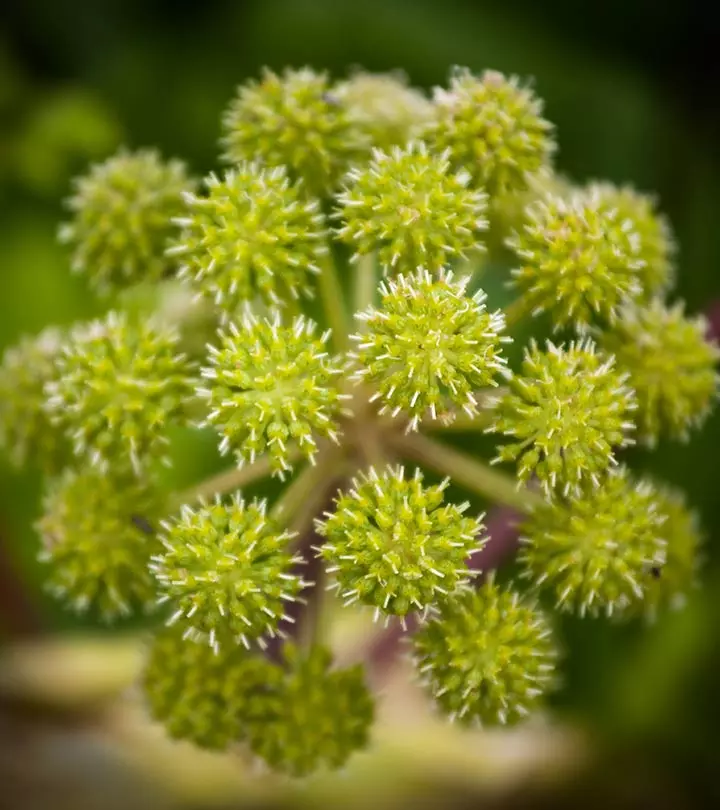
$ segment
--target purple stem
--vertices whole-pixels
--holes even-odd
[[[708,308],[706,312],[706,316],[708,323],[708,338],[716,342],[720,342],[720,300],[715,300]]]
[[[514,554],[518,546],[520,515],[515,509],[504,507],[495,507],[491,510],[487,524],[488,541],[481,551],[471,556],[467,562],[469,569],[486,573],[498,568],[503,561]],[[381,676],[389,670],[397,659],[403,639],[413,633],[419,624],[418,615],[411,614],[406,619],[405,630],[399,620],[395,620],[375,638],[369,648],[366,660],[375,677]],[[479,585],[483,580],[484,576],[478,576],[474,581]]]

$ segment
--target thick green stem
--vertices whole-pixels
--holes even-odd
[[[502,503],[522,511],[529,511],[545,502],[542,496],[524,487],[518,488],[514,479],[490,467],[485,463],[474,459],[448,446],[419,434],[413,434],[408,436],[398,435],[392,438],[393,444],[402,455],[452,478],[453,482],[459,484],[468,490],[495,502]]]
[[[242,487],[267,477],[272,473],[271,458],[267,455],[263,455],[250,464],[246,465],[241,468],[232,468],[207,479],[176,496],[175,501],[180,505],[203,499],[210,499],[215,496],[234,491]],[[299,449],[291,445],[288,449],[288,461],[291,463],[301,457]]]
[[[354,266],[354,298],[353,300],[355,312],[362,312],[366,310],[374,304],[377,285],[377,269],[376,254],[373,252],[360,256]],[[359,327],[362,329],[362,322]]]
[[[336,350],[342,352],[348,348],[348,325],[343,292],[337,272],[337,268],[330,252],[323,263],[318,279],[319,294],[327,322],[332,331],[333,340]]]

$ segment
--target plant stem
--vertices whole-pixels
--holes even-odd
[[[201,499],[208,499],[230,492],[267,477],[272,473],[271,461],[269,455],[263,455],[250,464],[246,465],[241,468],[233,468],[222,472],[201,482],[178,495],[175,500],[180,505],[192,502]],[[288,448],[288,460],[292,462],[300,457],[300,450],[296,447],[292,446]]]
[[[515,326],[524,318],[530,314],[531,308],[526,297],[520,297],[507,306],[504,310],[506,326],[509,329]]]
[[[354,265],[355,276],[354,277],[354,308],[356,312],[361,312],[366,310],[373,305],[377,286],[376,269],[377,269],[375,252],[362,255]],[[361,329],[364,324],[361,323]]]
[[[320,452],[314,465],[309,464],[291,481],[273,507],[271,513],[273,518],[282,522],[284,526],[300,533],[305,531],[320,507],[327,494],[327,481],[336,478],[343,461],[342,449],[338,447],[328,447]]]
[[[391,440],[401,454],[452,478],[454,482],[479,495],[525,512],[545,502],[542,496],[526,488],[518,488],[514,479],[499,471],[494,470],[485,463],[476,460],[446,445],[419,434],[405,436],[401,435],[392,436]]]
[[[326,260],[322,264],[318,280],[319,294],[328,325],[332,330],[332,338],[337,351],[345,351],[348,346],[348,327],[342,288],[338,277],[336,265],[329,250]]]

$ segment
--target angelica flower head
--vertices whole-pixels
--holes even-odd
[[[618,367],[628,372],[630,384],[637,394],[638,408],[636,417],[639,438],[652,447],[663,434],[675,439],[688,440],[691,430],[702,426],[717,401],[720,381],[717,369],[720,353],[718,346],[709,340],[706,320],[702,316],[690,317],[685,315],[683,302],[668,307],[657,298],[647,305],[623,307],[613,328],[600,334],[598,339],[604,349],[616,355]]]
[[[471,574],[466,564],[467,557],[480,550],[485,541],[480,535],[483,526],[480,518],[464,517],[470,503],[443,505],[443,493],[449,482],[424,487],[422,473],[417,469],[411,478],[406,478],[402,466],[378,472],[373,468],[365,475],[353,481],[353,488],[339,494],[334,511],[317,524],[319,533],[327,539],[318,552],[328,565],[327,572],[335,577],[334,586],[347,604],[358,602],[375,607],[375,618],[382,613],[403,616],[414,610],[424,611],[470,578]]]
[[[593,183],[590,192],[598,195],[606,208],[617,211],[618,220],[638,235],[640,242],[640,256],[644,263],[640,276],[641,284],[645,295],[649,298],[665,292],[670,288],[674,280],[674,257],[677,249],[669,222],[666,217],[657,210],[657,202],[653,196],[640,193],[629,187],[617,187],[609,183]]]
[[[557,653],[548,620],[531,601],[523,599],[514,591],[501,587],[490,577],[479,589],[463,588],[441,604],[436,613],[414,635],[412,640],[414,655],[423,683],[438,705],[452,719],[467,724],[489,725],[511,723],[524,719],[534,710],[553,683]]]
[[[482,388],[496,385],[495,377],[505,373],[506,360],[501,355],[502,343],[510,339],[501,336],[505,323],[501,312],[489,313],[485,307],[486,294],[480,289],[472,296],[466,295],[466,280],[454,280],[452,273],[443,273],[436,279],[427,270],[421,269],[415,273],[385,281],[380,285],[381,301],[379,307],[357,315],[364,330],[352,337],[358,346],[351,355],[356,361],[355,378],[378,388],[372,399],[382,402],[381,414],[389,410],[395,415],[402,413],[410,419],[410,429],[416,429],[425,416],[452,419],[452,406],[464,409],[471,416],[477,412],[476,392]]]
[[[698,584],[697,578],[700,561],[700,550],[703,538],[698,516],[688,505],[684,493],[678,489],[665,486],[657,486],[658,509],[665,519],[662,528],[663,535],[666,541],[666,555],[664,564],[653,569],[649,572],[645,586],[645,597],[638,609],[651,619],[656,618],[662,611],[682,608],[693,590]]]
[[[267,303],[278,305],[310,292],[309,278],[318,273],[327,251],[324,219],[317,200],[302,197],[298,186],[290,183],[284,167],[265,168],[256,162],[243,163],[220,178],[212,174],[206,180],[207,195],[185,194],[187,210],[173,221],[183,230],[168,252],[181,263],[179,274],[199,294],[208,298],[225,312],[232,312],[241,303],[259,297]]]
[[[265,501],[254,500],[247,503],[237,493],[228,504],[220,500],[194,508],[185,505],[174,519],[162,523],[162,550],[153,557],[151,568],[162,603],[169,603],[171,610],[170,623],[183,629],[187,639],[205,643],[216,649],[224,645],[242,644],[248,649],[252,640],[265,644],[261,636],[276,634],[278,623],[285,618],[285,604],[297,600],[299,591],[307,584],[294,570],[301,560],[290,550],[291,534],[283,530],[267,512]]]
[[[206,400],[210,409],[206,424],[216,428],[223,437],[220,446],[222,453],[233,452],[241,462],[252,461],[262,452],[269,451],[274,472],[281,475],[290,470],[289,445],[295,442],[303,455],[312,460],[317,452],[317,437],[328,437],[337,441],[338,420],[343,397],[338,388],[338,378],[343,366],[326,351],[330,332],[317,336],[315,323],[300,315],[287,325],[282,324],[277,314],[270,319],[258,320],[248,312],[239,327],[232,322],[228,332],[220,332],[220,347],[210,346],[209,365],[201,371],[206,384],[197,391]]]
[[[490,430],[512,436],[512,441],[500,448],[496,461],[517,461],[519,478],[524,482],[536,475],[548,495],[559,488],[565,494],[579,494],[582,485],[599,486],[599,479],[615,461],[613,450],[631,444],[634,427],[632,416],[636,406],[634,393],[627,385],[628,374],[617,371],[613,358],[599,353],[589,338],[560,348],[548,341],[544,351],[533,341],[524,356],[521,374],[510,376],[508,393],[500,398],[495,410],[495,418]]]
[[[393,272],[408,272],[422,266],[431,271],[440,271],[449,260],[482,250],[481,233],[488,226],[485,218],[486,196],[483,192],[468,188],[469,174],[465,171],[458,173],[451,171],[447,152],[431,155],[424,143],[418,142],[402,148],[398,146],[387,152],[374,149],[369,164],[351,169],[347,176],[345,188],[337,197],[340,207],[338,215],[343,220],[337,235],[355,250],[355,257],[377,251],[380,263]]]
[[[261,713],[264,702],[272,699],[282,679],[282,670],[262,656],[249,653],[245,648],[231,645],[215,650],[208,646],[187,641],[177,626],[161,628],[151,640],[141,678],[143,693],[151,718],[162,724],[170,738],[188,741],[201,748],[222,751],[248,737],[249,724]]]
[[[122,149],[118,154],[91,168],[90,172],[76,181],[75,194],[66,202],[74,218],[60,228],[59,238],[72,247],[72,270],[86,275],[90,284],[102,295],[143,281],[158,281],[173,269],[173,263],[164,252],[174,231],[172,219],[183,212],[182,194],[192,189],[194,182],[187,175],[185,165],[176,159],[165,163],[155,150],[142,150],[132,153]]]
[[[224,118],[223,156],[230,164],[257,159],[267,166],[285,166],[292,180],[301,179],[308,193],[319,196],[329,196],[352,163],[366,155],[370,145],[368,136],[351,107],[336,95],[327,75],[304,68],[299,70],[285,70],[281,76],[266,69],[259,82],[254,81],[241,85]]]
[[[624,468],[619,467],[608,473],[601,485],[579,497],[551,502],[534,510],[523,527],[522,550],[519,557],[525,576],[538,586],[553,593],[560,609],[593,615],[604,612],[608,615],[627,613],[644,600],[651,569],[663,565],[666,558],[666,544],[663,526],[665,522],[654,487],[646,481],[634,482]]]
[[[521,85],[517,77],[507,77],[496,71],[486,71],[478,77],[465,68],[455,68],[451,75],[449,89],[436,89],[434,99],[435,114],[422,135],[434,152],[439,153],[449,150],[451,165],[455,170],[464,170],[470,173],[473,186],[487,190],[493,200],[513,192],[525,190],[532,176],[547,171],[555,148],[551,124],[542,117],[542,102],[530,89]]]
[[[347,80],[338,84],[332,93],[344,104],[352,118],[356,120],[362,129],[368,133],[373,146],[386,151],[395,146],[403,146],[416,136],[433,115],[433,106],[423,93],[409,86],[405,77],[400,73],[380,74],[357,71]]]
[[[572,325],[582,331],[597,320],[613,323],[620,307],[628,300],[635,300],[643,296],[643,276],[646,265],[643,255],[641,238],[630,220],[622,216],[618,208],[609,206],[596,188],[579,190],[567,197],[550,194],[528,207],[526,224],[506,241],[521,263],[512,272],[514,285],[520,292],[534,315],[546,311],[551,315],[556,329]]]
[[[137,323],[120,312],[111,312],[103,319],[80,325],[73,329],[57,360],[57,377],[46,384],[47,407],[53,419],[64,428],[72,442],[76,453],[104,471],[119,459],[123,462],[130,460],[137,471],[141,470],[149,459],[164,455],[167,442],[165,431],[168,423],[185,421],[185,409],[193,389],[192,366],[178,349],[179,336],[171,329],[157,327],[151,322]]]
[[[42,544],[40,560],[48,565],[47,589],[74,611],[94,610],[107,621],[127,615],[135,608],[150,609],[155,605],[156,589],[147,567],[151,557],[160,548],[153,529],[165,511],[165,500],[147,479],[138,479],[126,471],[115,469],[111,476],[92,468],[80,471],[67,470],[57,479],[50,482],[45,496],[43,514],[37,525]]]
[[[359,665],[343,669],[333,668],[331,653],[325,648],[316,644],[306,651],[294,644],[286,644],[284,649],[285,677],[275,695],[276,700],[262,702],[257,720],[249,726],[251,750],[275,770],[296,777],[307,776],[321,769],[333,770],[343,767],[351,755],[367,746],[375,713],[374,699],[366,686],[363,667]]]
[[[7,450],[13,462],[18,466],[36,462],[45,472],[58,472],[70,455],[70,449],[62,430],[50,419],[45,406],[45,386],[57,376],[57,361],[62,349],[64,337],[60,329],[48,328],[37,335],[24,337],[15,345],[6,350],[0,363],[0,446]]]

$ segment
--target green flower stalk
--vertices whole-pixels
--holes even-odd
[[[280,76],[266,69],[259,81],[249,82],[239,87],[237,95],[224,116],[224,136],[222,141],[225,161],[235,164],[257,159],[269,167],[285,166],[293,180],[301,180],[308,193],[319,196],[326,196],[335,190],[340,180],[352,163],[363,158],[370,148],[369,138],[352,106],[343,102],[326,75],[306,68],[298,70],[287,70]]]
[[[622,614],[642,602],[652,569],[664,565],[667,545],[663,528],[665,517],[660,510],[657,492],[647,481],[633,482],[625,469],[619,468],[608,474],[602,485],[578,498],[550,503],[534,511],[524,526],[521,541],[524,545],[519,557],[525,576],[538,586],[553,592],[559,609],[576,611],[581,615]]]
[[[417,136],[433,116],[433,106],[421,92],[409,86],[406,77],[399,73],[379,74],[357,71],[349,79],[335,86],[334,95],[346,108],[351,116],[369,136],[373,146],[386,152],[395,146],[403,146]]]
[[[48,413],[70,436],[76,453],[104,471],[119,460],[124,464],[129,460],[136,471],[142,470],[151,458],[164,457],[167,444],[165,430],[168,423],[185,421],[187,401],[193,390],[192,366],[177,348],[179,337],[173,330],[158,329],[151,322],[136,324],[122,313],[111,312],[103,319],[80,325],[73,330],[57,361],[57,378],[49,381],[46,387]]]
[[[521,374],[510,377],[508,394],[499,399],[495,412],[495,420],[488,430],[512,436],[512,441],[500,448],[496,461],[517,462],[520,481],[527,482],[535,475],[549,497],[558,489],[565,495],[579,495],[583,486],[599,486],[601,477],[615,461],[614,448],[623,448],[632,443],[633,413],[637,406],[633,392],[626,383],[629,375],[618,372],[612,357],[597,352],[593,341],[586,339],[561,348],[548,341],[544,352],[533,341],[523,359]]]
[[[443,713],[467,726],[516,723],[542,709],[544,697],[559,682],[551,610],[622,618],[655,617],[683,603],[696,581],[701,531],[682,494],[637,478],[617,455],[637,439],[651,445],[662,436],[686,438],[706,421],[717,400],[719,348],[709,341],[705,322],[664,301],[674,281],[674,244],[669,227],[652,197],[602,182],[580,188],[553,173],[554,132],[530,86],[511,76],[457,69],[431,102],[399,78],[358,73],[338,83],[308,69],[265,74],[241,87],[225,115],[223,145],[230,169],[196,189],[180,165],[146,152],[117,154],[78,182],[71,222],[61,232],[73,249],[73,263],[99,292],[117,292],[114,311],[91,323],[43,333],[8,350],[0,367],[0,440],[16,461],[66,466],[49,485],[39,530],[49,586],[73,610],[93,610],[107,619],[159,607],[141,683],[147,711],[173,737],[213,751],[245,751],[273,770],[297,778],[340,767],[371,741],[375,699],[364,678],[367,663],[379,688],[388,673],[375,654],[409,632],[415,671]],[[157,476],[176,428],[213,431],[229,467],[181,492],[161,492]],[[523,526],[516,584],[502,587],[491,569],[517,552],[495,532],[488,538],[478,512],[486,506],[511,508]],[[361,622],[374,616],[369,639],[344,638],[349,669],[336,668],[327,640],[338,636],[337,601],[354,606]],[[529,347],[518,367],[510,365],[506,331],[519,327]],[[492,294],[508,279],[518,296],[503,312]],[[537,343],[535,315],[563,341]],[[494,452],[485,432],[505,437]],[[549,595],[547,615],[535,602]],[[493,261],[477,261],[486,245]]]
[[[451,74],[449,89],[436,88],[434,100],[435,115],[422,135],[434,153],[439,154],[448,149],[453,170],[469,172],[474,186],[486,190],[493,200],[514,192],[525,190],[533,176],[547,172],[555,148],[551,124],[542,117],[542,102],[514,76],[509,78],[496,71],[487,71],[477,77],[465,68],[455,68]]]
[[[177,627],[162,628],[150,642],[142,677],[143,692],[151,717],[162,724],[170,737],[191,742],[199,747],[216,751],[222,751],[248,738],[250,724],[263,713],[264,703],[272,701],[282,679],[282,670],[262,657],[248,653],[243,647],[232,646],[216,651],[206,645],[187,642]]]
[[[81,612],[91,609],[108,621],[130,614],[133,609],[151,610],[156,602],[156,587],[148,569],[151,556],[161,548],[155,534],[155,525],[165,512],[165,501],[150,481],[136,479],[127,472],[116,472],[110,476],[94,468],[82,471],[66,471],[59,479],[51,481],[45,497],[43,515],[37,525],[42,544],[40,559],[48,568],[47,586],[49,591],[74,611]]]
[[[629,382],[637,394],[638,408],[636,417],[639,439],[652,447],[661,436],[688,441],[692,430],[699,429],[705,422],[718,398],[720,379],[717,371],[720,349],[707,338],[707,323],[703,317],[686,317],[682,301],[669,307],[656,299],[646,306],[625,306],[612,330],[602,333],[599,340],[604,349],[616,355],[618,367],[629,372]]]
[[[256,163],[242,163],[238,168],[227,172],[222,179],[211,174],[206,181],[207,193],[204,197],[187,192],[184,197],[188,210],[173,220],[183,230],[168,253],[181,263],[179,277],[187,281],[197,293],[210,299],[225,313],[231,313],[242,303],[259,297],[267,303],[277,306],[310,292],[310,277],[319,272],[327,252],[325,223],[317,200],[303,198],[297,185],[291,185],[284,167],[264,168]]]
[[[358,602],[375,607],[375,619],[382,613],[403,617],[413,610],[424,611],[468,580],[472,574],[466,564],[466,558],[480,550],[485,542],[480,535],[483,528],[481,519],[463,517],[470,503],[443,505],[443,493],[449,482],[434,486],[424,487],[422,473],[417,469],[411,478],[405,478],[404,469],[400,467],[379,473],[374,469],[352,483],[354,488],[338,496],[335,510],[317,524],[318,532],[328,540],[319,549],[319,553],[328,564],[327,572],[335,577],[334,587],[348,604]]]
[[[643,256],[641,237],[617,209],[608,206],[599,191],[594,189],[577,191],[568,198],[550,194],[527,208],[527,224],[507,239],[507,245],[517,256],[520,266],[512,270],[513,284],[520,292],[528,310],[536,315],[546,311],[550,314],[557,329],[572,326],[582,331],[597,320],[612,323],[616,320],[619,309],[626,301],[639,299],[643,294],[643,284],[646,262]]]
[[[306,653],[293,644],[285,647],[286,677],[277,693],[275,703],[267,703],[267,713],[250,726],[250,746],[253,751],[275,770],[296,777],[306,777],[321,768],[334,769],[342,767],[353,753],[367,746],[374,717],[374,701],[366,685],[362,666],[356,666],[346,669],[333,669],[331,653],[321,646],[314,646]]]
[[[187,175],[185,165],[176,159],[165,163],[155,150],[142,150],[133,153],[122,149],[118,154],[93,167],[89,173],[76,181],[75,194],[66,202],[72,214],[72,220],[62,226],[59,232],[59,239],[72,247],[72,269],[85,275],[94,289],[103,295],[143,281],[156,282],[174,270],[173,262],[165,253],[169,238],[174,234],[172,219],[183,212],[182,194],[192,189],[195,183]]]
[[[338,214],[342,222],[336,234],[355,250],[355,260],[362,255],[377,252],[379,262],[391,272],[412,272],[420,265],[433,272],[441,271],[450,260],[457,257],[463,258],[483,250],[480,234],[488,226],[485,218],[486,194],[466,187],[471,176],[466,172],[451,173],[447,150],[439,155],[429,153],[424,143],[410,143],[406,148],[395,147],[389,152],[374,150],[369,165],[353,169],[348,174],[345,187],[337,198],[340,204]]]
[[[221,453],[234,452],[240,464],[254,461],[257,455],[268,451],[274,472],[281,476],[292,469],[289,459],[289,443],[296,443],[303,455],[312,461],[318,450],[316,436],[338,441],[338,420],[344,395],[339,392],[338,381],[342,366],[326,351],[330,332],[315,336],[316,324],[300,315],[285,327],[277,314],[271,319],[259,320],[247,313],[240,328],[231,322],[228,333],[220,333],[220,347],[209,346],[210,365],[201,371],[208,384],[198,389],[198,395],[207,400],[210,411],[205,424],[215,427],[223,437],[220,446]]]
[[[224,644],[249,646],[252,640],[264,645],[263,635],[275,636],[280,619],[285,619],[285,605],[296,600],[301,589],[308,584],[293,570],[302,560],[289,548],[293,535],[282,529],[266,511],[266,501],[246,502],[236,494],[227,505],[219,499],[194,509],[187,505],[182,508],[179,517],[162,523],[162,550],[153,557],[151,568],[155,577],[161,603],[169,603],[172,611],[169,622],[185,629],[185,637],[218,649]]]
[[[438,612],[421,627],[412,640],[414,657],[423,683],[442,711],[461,723],[487,725],[513,723],[523,719],[538,707],[544,695],[553,684],[557,654],[548,620],[531,601],[521,599],[517,592],[496,585],[492,577],[476,590],[464,588],[440,605]]]
[[[425,269],[414,274],[383,282],[380,286],[381,305],[356,315],[363,330],[352,337],[358,347],[349,355],[355,362],[354,378],[378,388],[370,400],[382,402],[380,413],[405,414],[410,420],[407,429],[416,430],[424,417],[453,421],[453,406],[461,409],[472,419],[478,412],[477,390],[498,385],[495,377],[506,374],[506,360],[501,354],[502,344],[511,339],[502,335],[505,324],[502,312],[489,313],[485,307],[486,295],[481,289],[471,296],[466,294],[467,278],[456,281],[451,273],[443,273],[436,279]]]
[[[5,448],[13,462],[18,467],[34,463],[46,472],[57,473],[72,454],[62,430],[50,418],[45,407],[45,386],[57,377],[57,361],[63,347],[64,336],[60,330],[50,327],[33,337],[27,336],[5,351],[0,364],[0,447]]]

